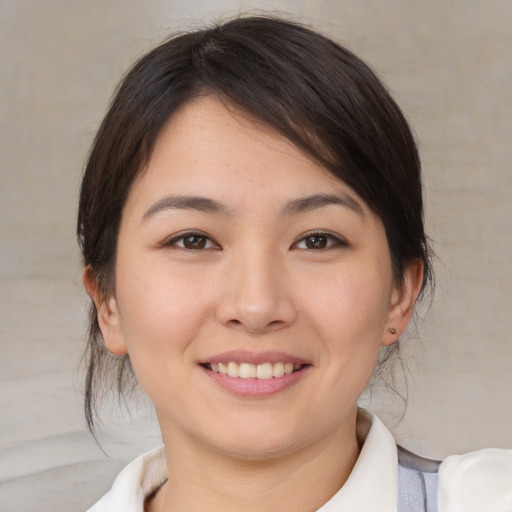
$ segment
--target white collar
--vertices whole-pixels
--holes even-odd
[[[326,503],[317,512],[397,512],[397,476],[398,468],[396,444],[393,437],[377,416],[363,409],[359,409],[357,426],[359,439],[364,442],[358,459],[348,479],[340,490]]]
[[[348,479],[341,489],[326,503],[317,512],[397,512],[397,454],[395,442],[391,434],[377,417],[364,409],[360,409],[358,415],[358,436],[363,445],[360,455]],[[87,512],[143,512],[144,500],[147,495],[163,483],[167,476],[167,472],[164,448],[162,447],[142,455],[129,464],[117,477],[110,491]]]
[[[167,468],[164,447],[160,447],[151,451],[144,453],[127,465],[116,478],[110,491],[101,498],[97,503],[87,510],[87,512],[144,512],[144,501],[147,496],[165,482],[167,475]]]

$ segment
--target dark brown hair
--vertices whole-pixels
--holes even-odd
[[[298,24],[272,17],[242,17],[213,27],[176,36],[151,51],[135,64],[121,84],[95,138],[83,179],[80,195],[77,232],[85,266],[90,266],[105,298],[115,291],[114,270],[117,238],[123,206],[134,179],[143,170],[162,127],[177,108],[199,95],[213,95],[249,113],[278,131],[353,189],[382,220],[386,231],[395,277],[399,282],[407,262],[419,259],[424,263],[424,288],[432,278],[429,250],[424,230],[420,163],[415,142],[404,116],[385,88],[369,67],[351,52],[315,31]],[[133,376],[128,356],[117,358],[106,351],[99,328],[95,308],[91,305],[87,355],[88,359],[85,411],[89,427],[93,428],[94,399],[98,391],[105,390],[105,378],[110,378],[121,393]]]

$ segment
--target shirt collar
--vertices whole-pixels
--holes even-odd
[[[361,452],[355,465],[348,479],[340,490],[326,503],[317,512],[359,512],[363,510],[367,512],[397,512],[397,474],[398,468],[396,444],[390,432],[376,416],[361,408],[358,414],[358,435],[363,444]]]
[[[340,490],[316,512],[397,512],[397,472],[398,468],[396,444],[391,434],[377,417],[364,409],[358,409],[357,432],[362,449],[357,461],[348,479]],[[164,448],[162,447],[142,455],[131,463],[118,475],[110,492],[87,512],[101,512],[122,510],[126,512],[135,512],[142,511],[145,497],[166,480],[167,472]]]
[[[167,477],[167,468],[164,447],[161,447],[141,455],[122,470],[115,480],[110,491],[99,501],[86,512],[143,512],[145,498],[165,481]]]

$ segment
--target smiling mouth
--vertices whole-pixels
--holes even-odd
[[[200,365],[205,368],[219,374],[234,378],[267,380],[275,378],[278,378],[298,372],[310,365],[306,364],[291,363],[291,362],[286,363],[282,362],[272,363],[269,362],[260,364],[242,363],[238,363],[231,361],[227,363],[207,363]]]

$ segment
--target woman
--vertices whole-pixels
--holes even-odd
[[[240,18],[220,26],[175,37],[144,56],[126,76],[96,137],[82,184],[77,231],[84,258],[84,284],[94,303],[91,315],[86,404],[87,422],[93,427],[94,396],[104,378],[115,376],[120,390],[133,374],[155,405],[165,447],[140,457],[123,471],[110,492],[90,511],[259,510],[436,510],[437,475],[397,466],[397,445],[377,417],[357,408],[357,400],[373,373],[381,352],[396,351],[418,299],[430,284],[431,268],[423,220],[420,166],[415,144],[406,120],[381,83],[361,60],[330,40],[306,28],[279,19]],[[441,477],[440,504],[452,503],[456,493],[446,494]]]

